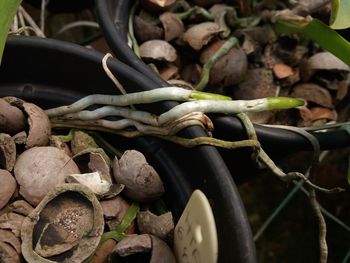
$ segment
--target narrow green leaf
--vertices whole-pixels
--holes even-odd
[[[5,44],[10,26],[12,22],[14,16],[22,0],[0,0],[0,65],[1,63],[2,57]]]
[[[330,27],[334,29],[342,29],[349,28],[350,26],[350,0],[332,0],[332,5],[330,21]]]
[[[325,24],[318,20],[314,19],[310,21],[304,20],[287,20],[281,19],[276,22],[275,26],[275,30],[279,33],[284,33],[291,34],[296,33],[304,36],[309,38],[320,45],[324,49],[330,52],[347,64],[350,65],[350,43],[341,36],[334,30]]]

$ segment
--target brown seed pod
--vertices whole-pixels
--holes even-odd
[[[0,169],[0,209],[1,209],[6,206],[9,201],[15,192],[15,191],[17,187],[16,181],[12,175],[6,170],[4,170]]]
[[[12,171],[16,160],[16,146],[14,141],[10,135],[2,133],[0,133],[0,167],[5,169],[10,172]]]
[[[163,40],[151,40],[146,42],[145,42],[141,45],[140,46],[140,55],[143,59],[153,61],[163,61],[172,62],[176,61],[177,57],[177,53],[174,47],[167,42]]]
[[[316,84],[312,83],[304,83],[298,85],[294,87],[293,88],[291,95],[292,96],[296,98],[301,98],[309,102],[312,102],[324,107],[331,108],[333,108],[333,104],[332,97],[329,91],[326,89]]]
[[[213,22],[202,22],[204,23],[197,24],[189,28],[183,35],[183,40],[189,44],[193,49],[198,50],[199,50],[204,46],[214,37],[220,32],[223,31],[221,30],[219,25]]]
[[[164,193],[164,187],[162,182],[158,174],[151,165],[148,164],[143,154],[135,150],[129,150],[124,152],[123,156],[122,156],[119,161],[116,157],[113,163],[113,172],[116,182],[120,183],[125,185],[125,195],[133,200],[141,202],[145,202],[157,199]]]
[[[182,20],[175,14],[171,12],[166,12],[159,16],[159,18],[164,28],[164,40],[169,42],[182,36],[185,30]]]
[[[20,186],[20,193],[31,205],[36,205],[43,199],[45,195],[57,185],[64,182],[66,177],[71,174],[76,174],[80,173],[79,169],[72,159],[60,150],[54,147],[34,147],[22,153],[17,160],[14,169],[14,173],[17,181]]]

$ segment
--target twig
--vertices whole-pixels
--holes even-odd
[[[17,12],[18,18],[19,18],[19,22],[22,28],[26,28],[26,26],[24,18],[22,13],[21,12]],[[24,34],[25,36],[29,36],[29,32],[26,30],[24,30]],[[28,30],[30,28],[30,30],[34,30],[31,28],[29,26]]]
[[[42,37],[45,38],[45,35],[38,26],[32,18],[25,10],[21,5],[18,9],[20,13],[21,12],[24,18],[27,22],[33,29],[33,30],[38,37]]]
[[[102,61],[102,65],[104,70],[106,74],[111,80],[115,85],[117,87],[121,94],[127,94],[127,93],[122,85],[113,74],[108,67],[107,62],[108,58],[114,57],[109,53],[108,53],[103,57]]]

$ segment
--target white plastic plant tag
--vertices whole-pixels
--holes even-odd
[[[208,200],[202,191],[198,190],[195,190],[188,202],[175,228],[174,237],[174,248],[176,257],[178,263],[216,263],[218,254],[218,244],[216,227],[213,213]]]

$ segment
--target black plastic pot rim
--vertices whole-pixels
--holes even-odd
[[[113,94],[116,90],[101,68],[102,53],[73,44],[55,40],[30,37],[9,37],[0,69],[0,95],[14,95],[19,96],[26,100],[50,101],[50,106],[64,102],[69,103],[86,94],[97,93]],[[256,262],[255,248],[247,218],[237,190],[228,169],[215,148],[210,146],[203,146],[192,149],[185,149],[178,146],[151,138],[146,137],[129,140],[137,143],[150,155],[152,159],[158,161],[159,169],[170,174],[168,180],[175,183],[173,191],[184,193],[180,201],[183,207],[191,192],[195,189],[201,189],[207,196],[214,212],[219,241],[219,262],[231,262],[236,259],[236,262]],[[128,92],[135,92],[141,84],[143,89],[152,89],[155,84],[136,71],[114,59],[110,59],[107,66],[115,73],[122,83],[127,83]],[[197,126],[187,130],[187,135],[194,136],[202,136],[205,132]],[[174,103],[156,103],[156,110],[168,110]]]
[[[100,26],[109,45],[118,58],[138,71],[143,73],[160,87],[170,86],[152,71],[150,70],[148,66],[135,55],[132,50],[127,44],[127,37],[128,12],[131,2],[127,0],[112,1],[110,0],[95,0],[95,7]],[[254,125],[260,142],[267,152],[278,152],[287,154],[303,150],[313,150],[312,144],[305,137],[298,133],[288,130],[268,127],[261,125]],[[234,140],[238,138],[242,139],[246,137],[245,129],[237,118],[229,116],[219,115],[213,115],[212,120],[214,124],[214,134],[223,139]],[[347,131],[340,129],[333,129],[326,132],[311,132],[318,140],[322,150],[330,150],[350,146],[350,136]],[[117,25],[112,21],[118,21]]]

